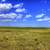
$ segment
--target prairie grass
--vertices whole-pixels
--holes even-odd
[[[48,29],[34,29],[28,28],[30,29],[24,28],[26,29],[22,28],[0,28],[0,50],[50,50],[50,29],[46,28]]]

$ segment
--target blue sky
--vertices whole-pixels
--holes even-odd
[[[50,27],[50,1],[48,0],[0,0],[0,26],[10,26],[23,27]]]

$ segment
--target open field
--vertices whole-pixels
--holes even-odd
[[[28,28],[8,28],[2,27],[4,28],[0,27],[0,50],[50,50],[50,29],[48,28],[44,29],[43,27],[43,29],[39,28],[40,29],[36,28],[38,29]]]

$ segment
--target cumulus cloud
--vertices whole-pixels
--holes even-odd
[[[29,14],[28,13],[25,17],[25,18],[29,18],[33,16]]]
[[[14,21],[12,20],[13,19],[15,18],[15,21],[16,21],[16,19],[22,19],[22,20],[25,19],[24,21],[26,20],[26,18],[29,18],[33,16],[29,14],[25,14],[25,15],[23,13],[27,12],[27,10],[23,7],[23,3],[19,3],[20,4],[12,5],[11,3],[0,3],[0,11],[1,13],[0,13],[0,18],[4,18],[2,21]],[[9,11],[9,13],[8,12],[5,14],[5,13],[2,13],[3,10],[5,12],[6,10],[11,10],[12,7],[15,12],[15,13]],[[3,0],[4,1],[4,0]],[[15,9],[14,8],[15,8]],[[1,20],[0,21],[1,21]]]
[[[16,8],[16,12],[26,11],[24,10],[26,9],[21,7],[23,7],[23,3],[18,3],[20,4],[13,5],[10,3],[0,3],[0,11],[3,11],[8,10],[12,8]],[[6,0],[2,0],[4,1]]]
[[[20,3],[15,5],[12,7],[17,9],[14,11],[18,13],[24,12],[23,13],[27,12],[26,11],[26,9],[22,6],[25,4],[21,3]]]
[[[23,22],[27,21],[27,19],[23,19]]]
[[[16,18],[19,19],[23,18],[23,14],[18,14],[14,13],[10,13],[8,14],[0,14],[0,18],[3,18],[12,19]]]
[[[48,22],[50,22],[49,20]]]
[[[0,1],[5,2],[7,0],[2,0]]]
[[[42,19],[37,19],[37,21],[50,21],[50,18],[46,17]]]
[[[13,7],[11,3],[0,3],[0,11],[3,11],[11,9]]]
[[[26,9],[24,8],[20,8],[16,9],[16,12],[26,12]]]
[[[23,3],[19,3],[19,4],[14,5],[14,8],[22,8],[24,4]]]
[[[18,14],[17,17],[19,19],[21,19],[23,16],[23,14]]]
[[[46,14],[41,13],[43,14],[36,15],[36,18],[40,18],[44,16]]]
[[[13,13],[8,13],[10,14],[0,14],[0,18],[13,18],[17,17],[17,14]]]
[[[0,20],[0,22],[11,22],[16,20],[8,19],[2,19],[4,20]]]

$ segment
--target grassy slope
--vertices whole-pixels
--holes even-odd
[[[12,28],[8,27],[4,28],[6,27],[0,27],[0,50],[50,50],[50,29],[48,28],[44,28],[46,29],[42,28],[44,29],[39,28],[37,29],[33,28],[35,29],[31,28],[18,28],[10,27]]]

